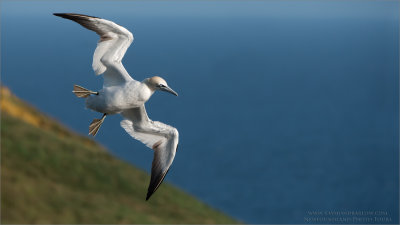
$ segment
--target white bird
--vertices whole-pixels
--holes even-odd
[[[132,34],[127,29],[112,22],[101,18],[78,14],[70,13],[55,13],[53,15],[72,20],[88,29],[96,32],[100,37],[98,44],[93,56],[93,62],[92,66],[96,75],[104,74],[104,79],[103,88],[97,92],[75,85],[73,91],[77,97],[86,98],[86,107],[93,110],[104,114],[101,119],[94,119],[89,127],[89,135],[95,136],[107,115],[117,114],[120,113],[125,119],[121,121],[121,125],[129,135],[145,144],[145,145],[154,150],[154,155],[151,172],[151,178],[147,193],[146,200],[156,191],[164,179],[174,159],[178,144],[179,135],[177,129],[173,127],[160,122],[150,120],[146,112],[144,104],[152,95],[157,90],[165,91],[178,96],[178,94],[169,87],[164,79],[157,76],[145,79],[141,82],[134,80],[125,69],[121,62],[126,51],[134,39]]]

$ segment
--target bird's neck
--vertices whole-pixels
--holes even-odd
[[[156,89],[156,86],[150,82],[149,78],[146,78],[146,79],[142,81],[142,84],[152,91],[154,93]]]
[[[142,88],[143,92],[142,90],[143,95],[142,96],[144,100],[145,98],[145,102],[146,101],[153,95],[156,90],[156,88],[151,85],[146,81],[147,79],[142,82]]]

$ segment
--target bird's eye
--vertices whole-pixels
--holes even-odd
[[[161,84],[157,85],[160,87],[165,87],[165,85]]]

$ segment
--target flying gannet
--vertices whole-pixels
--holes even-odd
[[[54,15],[77,22],[84,27],[97,33],[100,38],[93,56],[93,62],[92,66],[96,75],[103,74],[104,79],[103,88],[97,92],[75,85],[73,91],[76,96],[82,98],[86,98],[86,107],[98,112],[103,113],[102,119],[94,119],[89,127],[89,135],[95,136],[99,130],[107,115],[117,114],[120,113],[124,118],[120,124],[129,135],[145,144],[145,145],[154,150],[154,155],[151,172],[151,178],[147,193],[146,200],[156,191],[164,179],[174,159],[178,144],[179,135],[177,129],[173,127],[157,121],[150,120],[146,112],[144,104],[152,95],[157,90],[165,91],[178,96],[178,94],[169,87],[163,78],[156,76],[146,79],[141,82],[134,80],[125,69],[121,62],[124,55],[134,38],[131,32],[111,21],[95,17],[72,13],[54,13]]]

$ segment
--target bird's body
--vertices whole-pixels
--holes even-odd
[[[104,114],[101,119],[94,119],[89,128],[89,134],[95,136],[107,115],[120,114],[125,118],[121,122],[121,126],[125,129],[128,134],[140,141],[150,148],[154,150],[154,158],[152,164],[151,178],[146,200],[157,190],[165,177],[174,159],[178,144],[179,138],[179,134],[176,128],[160,122],[150,120],[145,109],[145,104],[150,98],[155,91],[159,90],[168,92],[177,96],[176,92],[169,88],[165,80],[160,77],[156,77],[147,78],[141,82],[134,80],[125,69],[121,62],[124,55],[133,40],[133,35],[127,29],[112,22],[101,18],[78,14],[70,13],[55,13],[54,15],[75,21],[84,27],[97,33],[100,37],[97,47],[94,53],[92,66],[96,75],[103,74],[104,79],[103,88],[97,92],[75,85],[73,91],[77,97],[86,98],[86,104],[87,108]]]
[[[145,102],[149,99],[154,92],[144,83],[136,81],[130,81],[120,85],[105,87],[100,90],[98,95],[93,95],[89,96],[86,100],[86,107],[93,110],[101,113],[112,114],[120,113],[124,110],[143,106]]]

